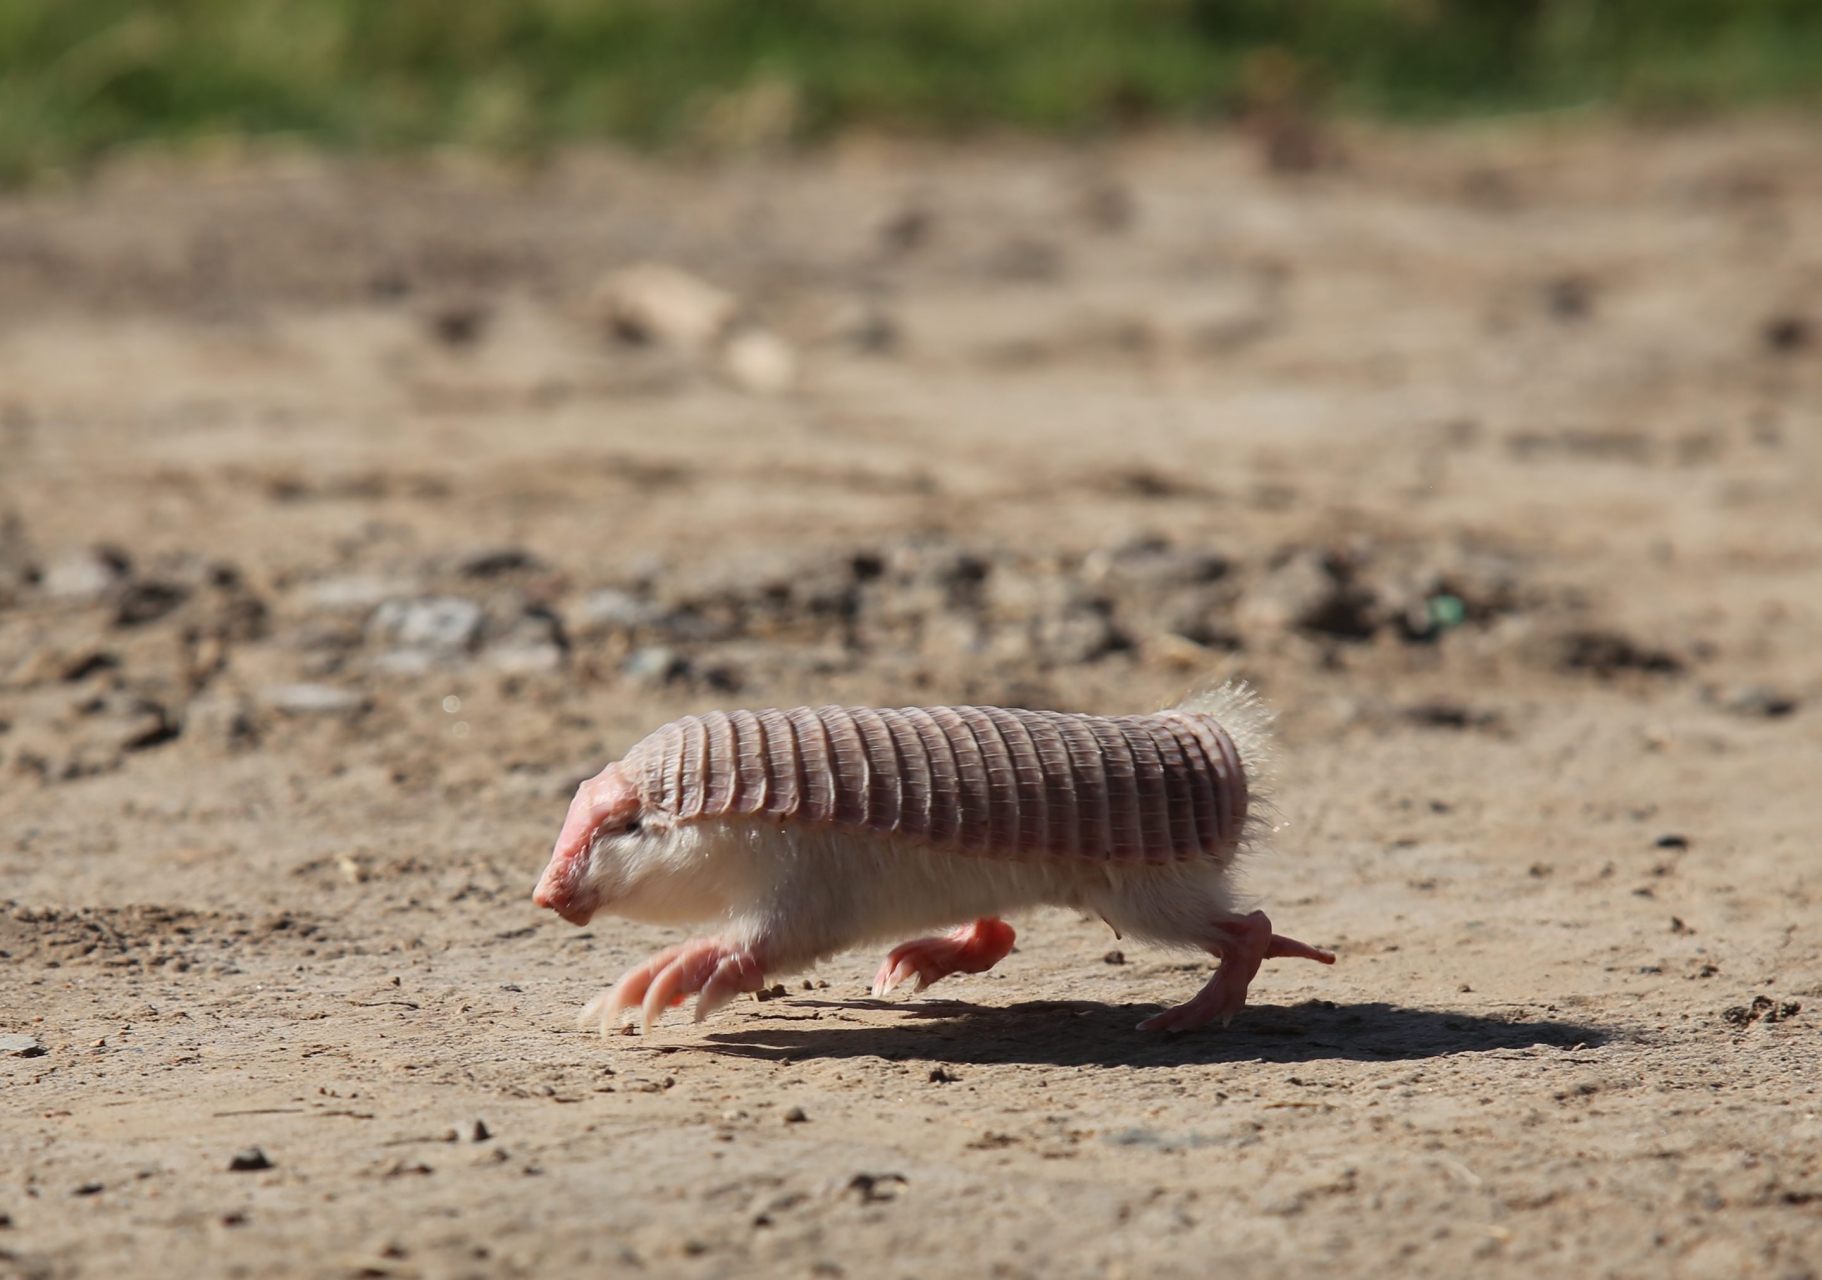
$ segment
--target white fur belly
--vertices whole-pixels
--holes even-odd
[[[763,942],[778,972],[786,972],[855,945],[898,941],[981,917],[1003,915],[1042,905],[1069,907],[1102,916],[1119,931],[1168,943],[1191,943],[1205,932],[1206,922],[1230,908],[1223,871],[1211,862],[1198,861],[1157,866],[1118,866],[1090,860],[1052,859],[1013,861],[965,855],[857,833],[756,822],[703,822],[673,830],[677,862],[690,862],[699,880],[712,877],[724,908],[721,923],[743,942]]]

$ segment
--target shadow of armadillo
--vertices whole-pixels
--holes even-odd
[[[1137,1067],[1169,1067],[1195,1063],[1246,1062],[1297,1063],[1330,1060],[1379,1061],[1440,1058],[1464,1054],[1595,1047],[1613,1038],[1615,1031],[1591,1025],[1406,1007],[1383,1003],[1339,1004],[1324,1000],[1247,1009],[1230,1027],[1175,1035],[1139,1033],[1134,1026],[1156,1006],[1070,1001],[1031,1001],[998,1008],[937,999],[902,1005],[881,1001],[803,1000],[782,1001],[765,1025],[706,1035],[696,1051],[769,1059],[872,1058],[966,1064],[1123,1065]],[[889,1011],[900,1016],[893,1026],[855,1020],[860,1012]]]

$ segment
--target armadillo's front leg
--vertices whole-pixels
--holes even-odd
[[[764,984],[765,963],[761,947],[731,944],[717,939],[698,939],[661,951],[624,975],[615,986],[586,1005],[578,1019],[583,1028],[598,1027],[605,1037],[620,1025],[624,1012],[637,1006],[641,1011],[642,1029],[647,1033],[667,1008],[681,1004],[689,995],[699,993],[694,1017],[698,1022],[742,992],[759,990]]]
[[[1264,959],[1288,957],[1308,959],[1327,964],[1335,963],[1335,956],[1327,951],[1275,933],[1268,917],[1260,910],[1245,917],[1218,922],[1213,927],[1208,949],[1220,958],[1220,968],[1200,992],[1187,1003],[1165,1010],[1137,1024],[1140,1030],[1185,1031],[1219,1020],[1225,1025],[1243,1008],[1250,984]]]
[[[986,917],[939,937],[927,937],[901,944],[888,955],[877,972],[871,993],[878,999],[914,975],[919,979],[914,991],[920,991],[942,978],[958,972],[979,973],[988,970],[1012,950],[1016,935],[1013,927],[998,918]]]
[[[597,1028],[604,1037],[610,1034],[620,1025],[624,1011],[640,1005],[653,979],[685,949],[680,945],[662,950],[626,973],[610,988],[604,991],[584,1006],[578,1017],[578,1025],[584,1029]]]

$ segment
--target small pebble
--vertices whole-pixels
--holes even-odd
[[[471,1132],[471,1141],[478,1143],[488,1141],[493,1135],[484,1121],[477,1119],[473,1124]]]
[[[658,605],[624,589],[609,587],[593,591],[583,598],[576,612],[576,622],[585,629],[608,628],[627,629],[652,625],[664,617],[665,611]]]
[[[1117,950],[1111,950],[1104,954],[1103,959],[1104,963],[1116,966],[1126,964],[1126,959],[1122,951]]]
[[[936,215],[927,208],[911,205],[897,211],[880,226],[877,235],[881,248],[890,254],[902,254],[921,247],[928,242],[936,225]]]
[[[1724,1020],[1737,1026],[1744,1027],[1762,1019],[1770,1024],[1794,1017],[1801,1012],[1802,1005],[1795,1000],[1775,1001],[1767,996],[1755,996],[1750,1006],[1733,1006],[1723,1011],[1722,1016]]]
[[[428,675],[438,664],[437,655],[428,650],[412,649],[399,649],[376,655],[371,664],[374,670],[393,676],[414,677]]]
[[[1813,327],[1806,317],[1794,314],[1787,314],[1773,317],[1765,322],[1761,332],[1762,339],[1767,348],[1780,354],[1791,354],[1802,350],[1810,344],[1814,336]]]
[[[462,653],[471,649],[480,635],[486,618],[482,608],[474,602],[460,597],[444,596],[415,599],[393,599],[381,604],[369,620],[368,631],[373,637],[405,649],[444,654]]]
[[[114,626],[125,628],[137,627],[159,620],[184,603],[190,594],[189,588],[180,584],[158,581],[142,581],[128,584],[119,594],[115,602]]]
[[[1544,288],[1545,305],[1552,315],[1561,320],[1576,320],[1586,318],[1593,309],[1594,289],[1592,281],[1585,277],[1573,275],[1565,275],[1549,281]]]
[[[807,1112],[800,1106],[793,1106],[783,1114],[784,1123],[802,1123],[808,1120]]]
[[[51,562],[44,571],[41,586],[45,594],[55,599],[70,600],[90,600],[101,596],[130,571],[130,562],[124,553],[112,548],[99,547],[69,554]]]
[[[1716,699],[1723,709],[1733,714],[1751,718],[1777,719],[1789,716],[1797,710],[1798,701],[1796,697],[1763,685],[1747,685],[1723,693]]]
[[[857,1192],[863,1202],[869,1203],[893,1199],[896,1194],[895,1188],[906,1185],[908,1181],[903,1175],[896,1173],[875,1174],[859,1173],[852,1177],[844,1190]]]
[[[561,668],[565,660],[564,649],[556,644],[544,643],[494,646],[487,651],[486,658],[491,666],[508,674],[527,674],[557,670]]]
[[[42,1056],[48,1052],[46,1046],[33,1036],[22,1034],[0,1034],[0,1054],[24,1058],[30,1058]]]
[[[472,578],[489,578],[520,571],[544,568],[543,563],[535,554],[521,547],[507,546],[481,549],[461,557],[457,565],[458,571],[464,576]]]
[[[781,395],[794,389],[799,377],[799,361],[793,349],[774,333],[759,329],[750,329],[737,334],[728,341],[722,355],[724,374],[740,389],[758,395]]]
[[[667,683],[687,674],[689,664],[686,658],[675,650],[662,646],[651,646],[636,650],[623,662],[622,671],[630,678],[641,683],[655,685]]]
[[[1689,847],[1689,841],[1687,837],[1680,834],[1666,834],[1658,838],[1655,842],[1656,847],[1666,849],[1685,849]]]
[[[477,304],[453,303],[437,310],[427,318],[426,326],[433,337],[446,346],[457,348],[471,346],[482,337],[492,316],[487,307]]]
[[[854,350],[871,355],[881,355],[894,351],[902,344],[903,335],[899,325],[890,313],[871,305],[859,305],[840,316],[830,327],[831,335]]]
[[[261,1171],[275,1167],[262,1150],[257,1147],[249,1147],[235,1154],[229,1162],[228,1171],[239,1172]]]
[[[300,592],[303,602],[310,608],[328,611],[352,611],[372,609],[403,590],[400,583],[381,577],[369,575],[349,575],[318,580]]]
[[[366,697],[354,691],[318,683],[296,683],[270,686],[262,690],[259,696],[264,705],[283,714],[296,716],[319,715],[350,715],[365,710],[368,705]]]
[[[663,345],[689,350],[704,348],[722,337],[732,325],[739,307],[734,296],[688,273],[660,263],[641,263],[614,273],[596,286],[594,306],[614,336],[626,343]]]

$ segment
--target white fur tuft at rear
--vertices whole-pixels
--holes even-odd
[[[1275,755],[1272,730],[1275,714],[1249,685],[1240,681],[1226,681],[1216,686],[1198,689],[1185,696],[1172,710],[1211,716],[1220,724],[1234,744],[1242,764],[1248,795],[1248,816],[1236,843],[1240,856],[1261,851],[1277,824]]]

